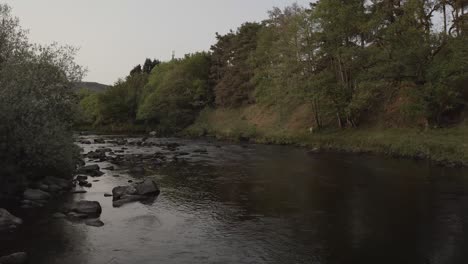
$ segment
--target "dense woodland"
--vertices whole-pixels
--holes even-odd
[[[165,62],[146,60],[143,67],[137,65],[124,80],[120,80],[111,88],[104,93],[81,92],[83,113],[79,123],[96,125],[137,124],[158,128],[162,131],[178,131],[190,125],[203,108],[235,108],[253,104],[272,105],[309,104],[313,110],[312,126],[317,130],[328,127],[343,128],[357,127],[370,123],[380,113],[391,114],[387,126],[416,126],[431,128],[452,125],[462,121],[468,94],[468,2],[457,0],[349,0],[321,0],[306,7],[292,5],[283,10],[276,8],[270,11],[268,19],[259,23],[245,23],[236,30],[224,35],[216,34],[217,41],[209,51],[187,55],[183,58]]]

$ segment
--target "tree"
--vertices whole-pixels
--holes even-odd
[[[209,78],[211,63],[211,59],[208,53],[194,53],[196,54],[186,55],[184,59],[164,63],[155,71],[151,74],[156,78],[150,84],[152,92],[148,94],[139,110],[138,118],[150,123],[159,125],[160,130],[167,131],[176,131],[184,128],[193,122],[200,110],[210,104],[213,100],[212,90],[209,84]]]
[[[223,107],[232,107],[237,106],[251,102],[251,94],[254,90],[254,86],[252,80],[255,71],[249,63],[249,60],[256,48],[257,44],[257,34],[262,26],[257,23],[245,23],[235,32],[231,32],[225,35],[216,34],[217,43],[211,47],[213,61],[213,65],[211,71],[211,79],[214,85],[214,90],[216,97],[216,105]]]
[[[141,66],[140,64],[136,66],[130,71],[130,75],[132,75],[141,74],[143,71]]]
[[[0,43],[0,100],[0,159],[2,163],[0,175],[1,187],[7,182],[24,180],[23,176],[34,178],[46,175],[54,175],[62,177],[70,176],[75,167],[75,159],[78,153],[73,141],[71,128],[76,107],[76,98],[73,90],[75,82],[79,81],[84,73],[84,69],[73,62],[76,49],[69,47],[62,47],[57,45],[43,46],[31,44],[28,39],[25,31],[21,29],[18,19],[12,16],[10,9],[7,5],[0,5]]]
[[[147,58],[144,63],[142,70],[145,73],[150,74],[154,67],[158,66],[160,63],[160,61],[155,59],[153,60]]]

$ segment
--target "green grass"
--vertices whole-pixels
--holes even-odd
[[[290,131],[276,127],[257,127],[241,117],[234,109],[231,113],[225,114],[221,118],[217,117],[213,118],[214,111],[203,113],[194,125],[185,130],[185,136],[214,136],[220,139],[231,140],[235,141],[240,139],[249,138],[252,142],[268,144],[293,144],[311,148],[318,148],[325,151],[341,151],[346,152],[383,154],[395,157],[426,159],[449,166],[468,166],[468,126],[462,125],[457,127],[431,130],[384,128],[369,128],[323,131],[312,134],[304,132]]]

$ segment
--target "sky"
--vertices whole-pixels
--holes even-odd
[[[142,64],[146,57],[169,61],[174,50],[177,58],[196,51],[208,50],[215,41],[215,32],[225,33],[247,21],[260,21],[268,17],[267,11],[275,7],[283,7],[295,3],[306,6],[311,0],[78,0],[2,0],[13,8],[13,15],[19,17],[22,27],[30,30],[29,37],[32,42],[43,44],[57,43],[71,45],[80,48],[76,61],[89,70],[84,80],[112,84],[119,78],[124,78],[135,65]]]

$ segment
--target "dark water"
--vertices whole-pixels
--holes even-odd
[[[308,155],[305,150],[288,147],[251,145],[245,146],[193,141],[175,140],[185,144],[180,150],[190,152],[201,147],[208,149],[208,154],[193,154],[187,157],[187,161],[162,168],[153,176],[160,183],[162,192],[154,204],[147,205],[139,203],[129,204],[121,208],[112,208],[112,198],[104,198],[103,194],[118,185],[126,185],[131,176],[124,171],[109,172],[85,194],[70,196],[62,199],[83,199],[99,201],[103,208],[102,220],[106,226],[98,228],[51,218],[61,201],[44,209],[32,211],[12,210],[25,219],[25,225],[15,232],[0,236],[0,255],[18,251],[28,251],[33,263],[45,264],[128,263],[308,263],[327,264],[338,263],[391,264],[468,263],[468,176],[466,171],[432,166],[425,163],[365,156],[355,156],[338,154]],[[126,153],[154,153],[158,148],[132,148]],[[85,146],[87,151],[97,146]]]

